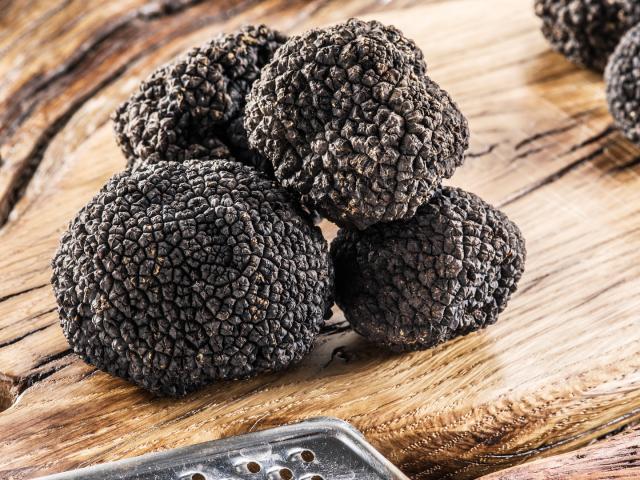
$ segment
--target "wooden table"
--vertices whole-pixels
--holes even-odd
[[[164,2],[57,0],[0,0],[0,190],[0,354],[0,468],[0,478],[24,478],[223,437],[319,415],[331,415],[353,422],[375,446],[413,478],[471,478],[538,457],[573,449],[640,417],[640,153],[611,126],[600,76],[576,68],[550,50],[540,34],[530,0],[434,0],[393,2],[366,0]],[[70,218],[124,162],[114,140],[109,115],[152,70],[184,50],[243,23],[262,22],[293,33],[355,16],[396,24],[423,48],[432,77],[452,94],[470,120],[473,138],[467,163],[450,182],[475,192],[504,209],[521,227],[528,241],[529,259],[521,287],[497,325],[425,352],[400,355],[381,354],[348,329],[338,313],[306,362],[285,373],[211,387],[180,400],[157,399],[123,381],[94,370],[71,354],[59,326],[50,284],[49,261]]]

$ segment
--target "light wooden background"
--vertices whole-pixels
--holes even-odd
[[[600,76],[578,69],[550,51],[539,31],[530,0],[457,0],[391,1],[357,0],[164,2],[129,0],[106,2],[75,0],[0,0],[0,224],[0,411],[0,478],[19,479],[209,440],[319,415],[333,415],[352,422],[368,439],[403,470],[417,479],[471,478],[538,457],[571,450],[640,417],[640,152],[611,127]],[[395,24],[424,49],[431,76],[452,94],[470,120],[473,138],[468,161],[450,183],[467,188],[502,208],[520,225],[528,241],[528,266],[519,290],[496,326],[425,352],[395,356],[378,352],[351,332],[337,313],[307,361],[285,373],[214,386],[180,400],[160,399],[87,366],[71,354],[60,329],[49,281],[49,262],[68,220],[124,162],[114,140],[109,115],[153,69],[190,47],[245,23],[263,22],[293,33],[346,19],[353,15]]]

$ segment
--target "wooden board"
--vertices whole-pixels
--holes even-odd
[[[0,478],[20,479],[228,436],[319,415],[331,415],[353,422],[375,446],[413,478],[472,478],[538,457],[573,449],[640,416],[640,155],[609,123],[601,77],[576,68],[551,51],[539,33],[530,0],[436,0],[385,2],[370,0],[151,2],[142,1],[27,0],[0,3],[0,219],[0,411]],[[124,162],[113,138],[109,115],[153,69],[193,45],[244,23],[263,22],[294,33],[358,15],[398,25],[424,49],[431,75],[453,95],[470,120],[473,137],[470,158],[451,181],[500,206],[520,225],[528,241],[529,259],[520,290],[495,326],[424,352],[401,355],[382,354],[349,330],[338,312],[307,360],[289,372],[214,386],[180,400],[159,399],[81,363],[69,350],[59,327],[49,280],[49,262],[68,220]],[[328,238],[336,232],[326,225]]]

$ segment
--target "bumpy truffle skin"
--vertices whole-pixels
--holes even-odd
[[[247,95],[253,82],[259,77],[260,71],[276,50],[287,39],[283,35],[264,26],[248,26],[236,33],[222,35],[203,45],[189,51],[179,60],[158,70],[142,83],[137,92],[117,109],[114,115],[114,126],[117,142],[126,156],[129,167],[137,168],[141,163],[156,163],[163,160],[182,161],[193,159],[227,159],[231,156],[244,163],[269,171],[272,167],[264,159],[249,150],[242,119]]]
[[[389,221],[409,217],[431,196],[443,177],[449,177],[463,161],[469,134],[466,120],[448,94],[425,75],[426,67],[420,49],[393,27],[353,19],[345,23],[326,29],[317,29],[289,39],[276,53],[252,87],[246,109],[245,121],[250,144],[272,162],[276,177],[284,186],[296,192],[303,203],[341,226],[363,228],[380,221]]]
[[[535,13],[543,20],[542,31],[551,44],[553,49],[564,55],[571,61],[578,65],[598,71],[604,70],[609,56],[614,50],[618,42],[625,32],[640,21],[640,3],[636,0],[535,0]]]
[[[332,306],[333,271],[326,242],[319,231],[291,202],[287,193],[253,169],[236,162],[194,160],[182,163],[162,162],[115,175],[71,223],[53,260],[53,284],[64,334],[75,352],[100,369],[126,379],[158,394],[181,395],[218,380],[245,378],[261,372],[279,370],[304,357]]]
[[[638,59],[640,59],[640,24],[625,34],[615,51],[610,58],[605,74],[607,97],[609,109],[617,125],[630,140],[640,145],[640,71],[638,67]]]
[[[336,299],[347,319],[357,332],[376,343],[397,351],[425,349],[452,338],[472,332],[495,322],[499,313],[503,311],[523,272],[526,253],[524,240],[518,228],[502,213],[472,194],[459,189],[445,187],[417,211],[415,217],[409,220],[375,225],[363,231],[341,229],[330,247],[336,270]]]

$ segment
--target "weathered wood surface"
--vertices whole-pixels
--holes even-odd
[[[560,455],[534,461],[485,476],[480,480],[601,480],[605,479],[632,480],[640,478],[640,427],[632,431],[618,435],[590,446],[571,452]]]
[[[319,415],[333,415],[352,422],[390,459],[414,478],[472,478],[534,458],[571,450],[640,416],[640,153],[611,128],[600,77],[578,69],[551,52],[539,33],[529,0],[435,0],[386,2],[372,0],[250,1],[172,2],[173,8],[137,0],[111,2],[56,0],[0,1],[0,220],[0,388],[0,444],[0,478],[24,478],[223,437]],[[523,228],[530,256],[521,288],[496,326],[425,352],[397,356],[379,353],[346,328],[337,314],[310,357],[292,371],[213,387],[179,400],[158,399],[86,365],[70,354],[58,324],[49,282],[49,260],[69,219],[125,161],[115,145],[108,115],[151,70],[191,46],[244,23],[263,22],[294,32],[356,16],[397,24],[424,49],[432,76],[453,94],[470,120],[474,139],[467,163],[451,181],[500,206]]]

